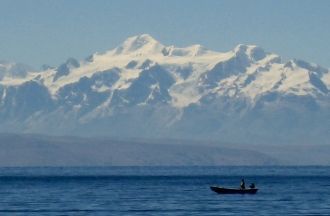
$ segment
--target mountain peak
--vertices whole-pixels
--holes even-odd
[[[251,45],[239,44],[234,49],[234,53],[237,55],[243,55],[247,56],[251,59],[257,61],[263,59],[267,54],[262,48],[255,45]]]
[[[156,39],[154,39],[151,35],[147,34],[142,34],[140,35],[133,36],[130,38],[133,38],[137,40],[152,41],[156,41]]]
[[[15,77],[24,77],[26,76],[28,72],[33,70],[32,67],[29,66],[25,64],[12,62],[1,60],[0,63],[0,81],[4,76]]]
[[[148,34],[140,34],[142,35],[138,35],[130,37],[123,42],[120,46],[115,49],[115,53],[118,54],[128,54],[137,53],[141,54],[159,52],[164,48],[164,45],[163,45],[151,36]]]

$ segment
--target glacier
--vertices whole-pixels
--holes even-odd
[[[330,69],[298,59],[283,61],[280,55],[268,52],[257,46],[240,44],[226,52],[212,51],[198,44],[182,48],[171,45],[164,45],[148,34],[143,34],[128,38],[117,47],[103,53],[94,53],[84,60],[69,59],[57,67],[45,67],[41,70],[34,70],[25,65],[0,61],[0,133],[34,133],[54,135],[103,136],[118,138],[133,138],[209,140],[235,143],[272,144],[329,144],[328,135],[330,131]]]

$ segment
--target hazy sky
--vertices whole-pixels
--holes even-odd
[[[184,46],[199,43],[213,50],[224,51],[230,50],[239,43],[259,45],[268,51],[274,52],[286,58],[298,58],[317,63],[330,68],[330,1],[307,1],[297,0],[251,1],[185,0],[117,0],[82,0],[78,1],[70,0],[0,0],[0,59],[27,63],[37,68],[43,64],[58,65],[69,57],[81,59],[97,51],[101,52],[112,48],[116,46],[129,36],[145,33],[150,34],[165,45]]]

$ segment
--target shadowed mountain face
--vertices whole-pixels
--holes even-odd
[[[330,131],[330,87],[330,73],[328,69],[300,60],[293,60],[282,62],[280,56],[266,52],[259,47],[252,45],[239,45],[230,51],[222,53],[209,50],[199,45],[194,45],[184,48],[163,45],[149,35],[145,34],[129,38],[116,48],[104,53],[96,53],[81,61],[71,58],[57,68],[45,67],[43,71],[35,72],[22,66],[0,62],[0,132],[26,132],[68,135],[127,137],[156,138],[173,138],[218,140],[243,143],[328,144],[328,135]]]

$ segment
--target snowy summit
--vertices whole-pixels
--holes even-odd
[[[330,126],[327,122],[318,120],[330,117],[330,92],[330,70],[301,60],[282,61],[280,56],[266,51],[255,45],[239,45],[227,52],[216,52],[199,45],[181,48],[170,45],[164,45],[149,35],[143,34],[129,38],[117,47],[104,53],[96,53],[84,60],[78,60],[71,58],[56,68],[46,67],[44,71],[32,71],[26,66],[0,61],[0,131],[5,132],[26,132],[74,135],[103,135],[133,137],[206,138],[242,142],[287,142],[313,141],[324,142]],[[309,130],[309,137],[305,132]]]

